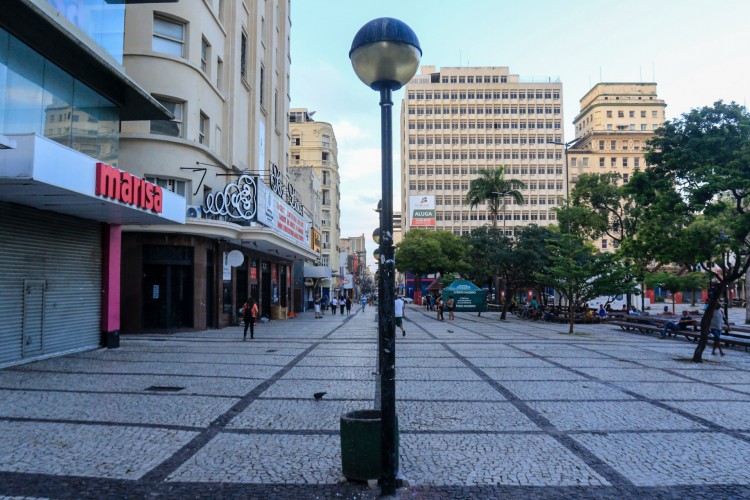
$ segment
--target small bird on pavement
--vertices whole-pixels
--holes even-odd
[[[323,396],[327,394],[327,392],[315,392],[313,396],[315,400],[320,400],[324,397]]]

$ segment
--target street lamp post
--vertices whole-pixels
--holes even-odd
[[[380,92],[381,121],[382,187],[382,210],[380,220],[381,249],[380,264],[380,276],[382,295],[379,299],[379,336],[382,341],[381,400],[382,450],[381,495],[394,495],[397,488],[398,455],[396,427],[395,394],[395,303],[394,299],[395,269],[393,240],[392,145],[392,91],[397,90],[407,83],[416,73],[422,53],[416,34],[404,22],[391,18],[378,18],[367,23],[355,35],[349,55],[354,71],[362,82],[372,89]]]

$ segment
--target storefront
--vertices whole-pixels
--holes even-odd
[[[39,135],[26,134],[9,137],[13,147],[0,153],[0,254],[0,367],[107,345],[117,347],[120,327],[120,229],[122,224],[180,223],[184,221],[185,200],[154,185]]]
[[[287,196],[281,196],[256,176],[241,175],[236,182],[229,182],[223,191],[206,197],[200,211],[201,217],[187,218],[186,224],[150,227],[132,226],[123,229],[123,268],[141,271],[127,273],[123,280],[122,290],[123,318],[122,331],[135,332],[197,330],[220,328],[239,324],[240,316],[239,310],[246,299],[252,298],[258,303],[260,315],[270,320],[286,319],[290,314],[302,311],[293,299],[302,293],[296,289],[291,273],[295,263],[313,260],[315,256],[310,243],[310,224]]]

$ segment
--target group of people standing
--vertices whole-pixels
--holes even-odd
[[[347,315],[351,314],[352,301],[349,296],[334,296],[329,300],[328,296],[323,296],[316,294],[314,301],[314,306],[315,318],[322,318],[326,310],[330,308],[332,315],[336,315],[337,311],[338,310],[342,316],[346,310]]]
[[[443,300],[442,295],[428,295],[423,297],[423,306],[428,310],[437,312],[436,320],[444,320],[444,311],[448,310],[448,320],[454,320],[455,300],[452,294],[447,300]]]

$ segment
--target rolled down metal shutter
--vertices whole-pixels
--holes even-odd
[[[100,345],[101,333],[102,241],[102,225],[97,222],[0,202],[0,367],[73,351],[95,348]]]

